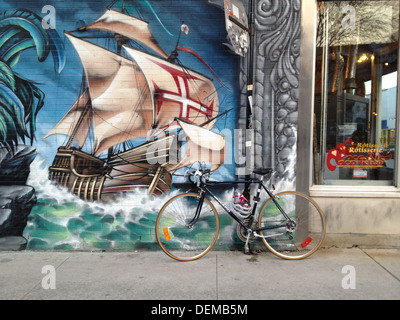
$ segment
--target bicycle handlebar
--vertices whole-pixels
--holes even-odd
[[[210,169],[206,169],[202,170],[203,169],[198,169],[195,171],[191,171],[187,170],[185,174],[185,181],[186,179],[191,183],[195,184],[198,186],[199,186],[203,183],[207,182],[209,180],[211,171]],[[193,179],[191,178],[192,176],[193,178]]]

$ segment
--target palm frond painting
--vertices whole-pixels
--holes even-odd
[[[45,94],[36,83],[15,72],[13,69],[17,64],[23,51],[35,48],[39,63],[45,61],[51,52],[53,58],[56,73],[60,73],[64,67],[65,63],[65,55],[64,44],[55,29],[43,29],[41,17],[28,10],[22,9],[23,10],[9,11],[0,13],[0,147],[5,147],[9,148],[25,142],[28,138],[32,143],[35,137],[36,125],[36,118],[38,113],[43,106]]]

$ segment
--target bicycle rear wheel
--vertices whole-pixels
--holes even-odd
[[[163,206],[158,215],[155,228],[157,241],[164,252],[169,256],[180,261],[191,261],[199,258],[206,254],[213,246],[217,239],[219,231],[219,219],[218,214],[215,208],[209,200],[205,198],[201,208],[199,218],[194,222],[194,220],[201,196],[199,194],[191,193],[177,195],[172,198]]]
[[[310,198],[300,193],[287,191],[275,195],[275,199],[278,204],[295,223],[293,226],[275,227],[286,223],[287,219],[283,215],[272,199],[269,199],[262,208],[259,215],[259,228],[268,227],[272,229],[259,231],[264,243],[270,251],[282,258],[294,260],[306,258],[315,252],[321,244],[325,235],[325,218],[319,206]]]

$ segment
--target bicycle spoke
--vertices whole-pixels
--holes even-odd
[[[184,194],[172,198],[161,210],[157,219],[156,226],[156,230],[157,240],[164,252],[175,259],[183,261],[189,261],[199,258],[209,251],[214,244],[217,238],[219,230],[219,220],[215,209],[209,201],[205,199],[198,218],[194,220],[200,197],[198,194]]]
[[[259,222],[259,228],[267,227],[271,229],[260,231],[264,243],[273,253],[283,258],[290,259],[301,259],[310,255],[316,251],[320,245],[325,235],[325,221],[322,213],[316,203],[306,196],[296,192],[282,192],[276,198],[279,205],[286,213],[293,222],[286,220],[272,199],[267,202],[260,211]],[[287,224],[284,226],[280,225]]]

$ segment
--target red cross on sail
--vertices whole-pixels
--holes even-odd
[[[181,104],[181,111],[179,117],[190,122],[195,122],[191,119],[190,112],[191,109],[196,112],[195,114],[197,118],[199,112],[205,115],[209,118],[211,118],[213,113],[214,103],[214,99],[209,106],[206,105],[199,101],[197,101],[191,98],[190,93],[189,80],[196,81],[201,81],[201,79],[195,77],[180,70],[177,70],[167,65],[161,64],[155,61],[152,61],[165,70],[169,72],[173,78],[177,88],[178,94],[173,91],[161,90],[157,85],[157,83],[154,83],[154,86],[157,98],[157,115],[159,115],[162,110],[161,109],[165,102],[173,102]]]
[[[176,123],[175,119],[180,118],[195,124],[200,125],[214,117],[218,114],[218,96],[214,85],[211,79],[199,73],[168,62],[130,47],[123,46],[124,48],[140,67],[145,75],[152,95],[154,110],[154,119],[153,123],[154,127],[160,129],[168,126],[174,126]],[[214,124],[213,120],[203,128],[211,128]]]

